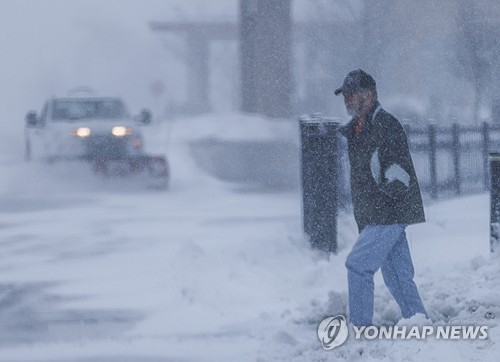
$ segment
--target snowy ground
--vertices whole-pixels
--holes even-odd
[[[416,270],[416,281],[433,324],[489,324],[489,339],[484,341],[444,341],[431,338],[423,341],[349,341],[333,351],[323,351],[316,335],[316,328],[322,317],[345,313],[347,284],[344,261],[357,235],[352,216],[346,215],[340,219],[340,253],[329,257],[309,249],[301,233],[299,192],[245,192],[237,187],[216,181],[196,169],[184,145],[186,133],[181,122],[172,126],[156,127],[151,147],[169,154],[173,176],[171,188],[168,192],[146,191],[100,180],[71,165],[42,166],[22,164],[20,154],[3,154],[0,165],[0,361],[143,361],[324,361],[345,360],[438,361],[496,361],[500,353],[498,320],[500,316],[500,256],[489,253],[488,234],[489,199],[486,194],[426,205],[428,223],[410,227],[408,232]],[[396,323],[401,315],[378,273],[376,277],[375,323]],[[498,319],[485,319],[486,311],[494,312]]]

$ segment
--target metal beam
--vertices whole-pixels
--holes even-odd
[[[239,24],[231,22],[215,22],[211,23],[205,22],[171,22],[153,21],[149,23],[151,31],[162,32],[168,32],[181,34],[184,33],[197,33],[204,36],[211,41],[218,40],[238,40],[239,34]],[[302,41],[307,34],[326,31],[331,32],[332,30],[341,26],[338,22],[324,22],[320,23],[302,22],[296,22],[292,24],[292,35],[295,41]]]

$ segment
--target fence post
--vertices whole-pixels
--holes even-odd
[[[461,184],[460,161],[460,130],[458,124],[453,124],[452,129],[452,141],[453,145],[452,146],[454,168],[455,176],[454,183],[454,187],[456,195],[461,195]]]
[[[491,178],[490,193],[490,250],[493,252],[495,248],[499,245],[500,237],[500,166],[500,153],[490,153],[489,156],[489,161]]]
[[[438,189],[437,184],[437,161],[436,154],[437,150],[436,139],[436,130],[434,125],[429,125],[428,131],[429,143],[429,151],[430,171],[430,175],[431,183],[430,187],[431,199],[437,199],[437,193]]]
[[[482,128],[483,148],[483,172],[484,172],[483,176],[484,176],[483,180],[484,189],[488,191],[489,185],[489,165],[488,161],[490,144],[489,129],[489,125],[487,122],[483,122]]]
[[[318,117],[306,118],[300,118],[301,142],[301,170],[303,201],[303,218],[304,232],[308,236],[312,246],[327,252],[337,252],[337,233],[339,164],[338,139],[338,123],[326,121]]]

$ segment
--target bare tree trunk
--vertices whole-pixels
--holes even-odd
[[[474,92],[473,109],[473,113],[474,123],[477,123],[479,118],[479,111],[478,92],[476,88],[477,87],[474,87]]]
[[[474,82],[474,120],[476,123],[479,122],[480,118],[480,110],[483,98],[483,90],[481,86],[478,82]]]

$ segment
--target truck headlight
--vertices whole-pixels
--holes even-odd
[[[131,128],[129,128],[121,126],[116,126],[112,128],[112,134],[117,137],[121,137],[128,136],[132,135],[133,132]]]
[[[72,136],[80,137],[82,138],[89,137],[91,134],[91,129],[87,127],[79,127],[81,128],[74,129],[72,132]]]

